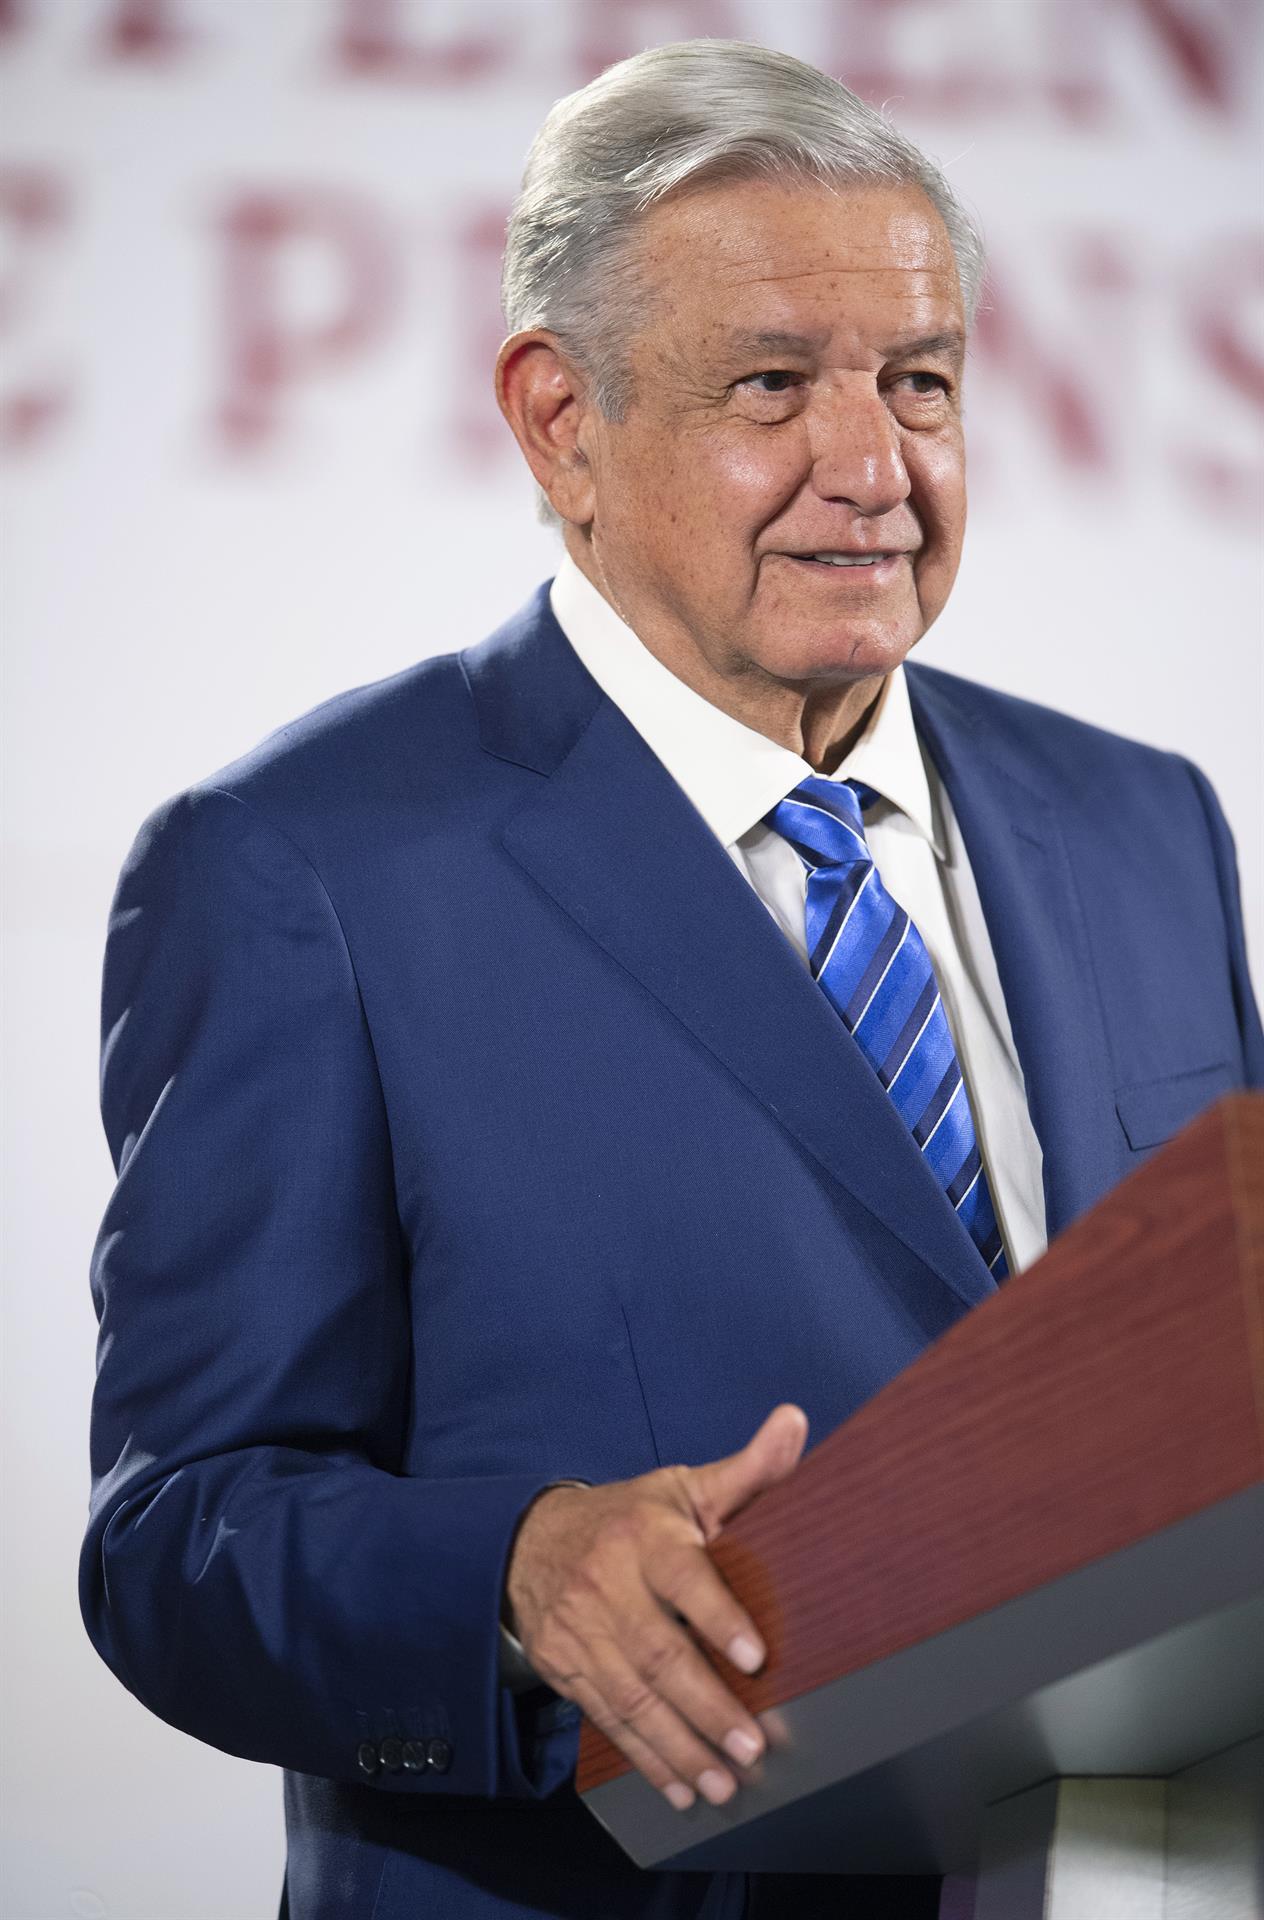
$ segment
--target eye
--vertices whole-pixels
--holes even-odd
[[[929,371],[919,370],[899,376],[898,383],[914,383],[912,390],[919,396],[930,396],[937,393],[947,394],[950,390],[950,384],[944,376]]]
[[[787,392],[797,383],[801,382],[804,376],[791,370],[781,369],[773,369],[759,372],[745,377],[737,383],[739,386],[751,388],[755,391],[770,394],[777,394]]]

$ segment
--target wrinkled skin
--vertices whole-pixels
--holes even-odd
[[[916,188],[829,190],[745,183],[696,192],[653,209],[639,233],[650,319],[630,344],[632,400],[621,423],[604,420],[551,335],[536,331],[505,343],[498,372],[501,398],[535,474],[564,520],[567,550],[653,653],[708,700],[826,769],[836,763],[882,684],[942,610],[958,569],[966,508],[961,402],[964,320],[954,258],[942,220]],[[831,568],[801,557],[818,551],[891,555],[877,567]]]

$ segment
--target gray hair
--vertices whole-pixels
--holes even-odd
[[[897,184],[918,186],[943,220],[955,257],[967,321],[973,320],[982,288],[985,254],[979,230],[932,160],[843,84],[791,56],[746,42],[700,39],[653,48],[611,66],[584,88],[554,103],[528,154],[522,186],[509,218],[501,284],[504,315],[510,332],[542,327],[554,333],[590,382],[595,405],[613,422],[623,418],[631,397],[626,347],[645,314],[645,295],[630,242],[642,215],[680,188],[742,180],[805,181],[826,185]],[[558,518],[541,493],[541,518],[557,524]]]

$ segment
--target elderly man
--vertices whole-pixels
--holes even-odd
[[[571,1783],[582,1710],[680,1810],[735,1794],[764,1737],[725,1679],[762,1662],[758,1633],[706,1554],[717,1528],[870,1396],[1210,1099],[1264,1076],[1264,1042],[1247,983],[1231,841],[1207,782],[1188,763],[904,660],[946,602],[966,516],[960,389],[981,251],[967,218],[927,159],[839,84],[760,48],[699,41],[627,60],[549,114],[509,229],[497,394],[566,548],[556,577],[493,637],[331,702],[157,812],[122,875],[105,970],[104,1115],[120,1175],[94,1266],[103,1330],[81,1604],[101,1656],[153,1712],[226,1751],[285,1767],[289,1917],[930,1915],[937,1884],[638,1873],[584,1812]]]

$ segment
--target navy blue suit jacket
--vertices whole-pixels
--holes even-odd
[[[537,1489],[561,1475],[603,1481],[736,1450],[778,1400],[798,1401],[819,1441],[991,1289],[980,1259],[867,1064],[726,851],[564,640],[543,590],[491,640],[334,700],[159,810],[143,827],[118,886],[104,974],[103,1112],[119,1178],[94,1257],[101,1330],[81,1603],[92,1641],[122,1682],[161,1718],[228,1752],[285,1768],[291,1917],[725,1916],[774,1911],[768,1888],[736,1876],[648,1875],[629,1868],[573,1796],[576,1711],[541,1688],[515,1700],[499,1683],[496,1620],[516,1520]],[[1207,782],[1187,762],[934,670],[908,669],[916,725],[948,788],[978,881],[1043,1155],[1052,1236],[1207,1103],[1264,1075],[1264,1041],[1248,988],[1231,839]]]

